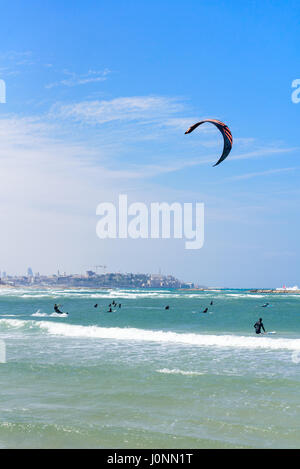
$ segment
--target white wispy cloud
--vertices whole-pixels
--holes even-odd
[[[20,62],[23,62],[27,60],[31,61],[32,55],[32,51],[26,50],[28,51],[17,51],[11,50],[9,51],[4,51],[0,52],[0,60]]]
[[[72,119],[76,121],[95,125],[115,121],[142,121],[153,120],[160,121],[184,108],[183,104],[176,98],[170,98],[158,96],[136,96],[132,97],[121,97],[110,100],[105,100],[85,101],[72,104],[57,104],[52,107],[51,114],[63,119]]]
[[[6,77],[20,74],[21,70],[25,67],[30,66],[34,64],[33,55],[31,51],[16,51],[10,50],[12,51],[5,51],[0,52],[0,72],[2,76]]]
[[[180,171],[189,167],[193,167],[215,163],[216,159],[215,155],[210,157],[202,157],[191,159],[178,159],[172,162],[168,161],[167,156],[165,159],[166,163],[163,165],[146,165],[139,169],[136,167],[136,171],[132,171],[131,176],[138,178],[142,177],[147,178],[161,175],[162,174],[175,172]],[[232,181],[236,180],[251,179],[251,178],[281,173],[293,171],[300,169],[300,167],[291,167],[285,168],[274,169],[258,172],[254,172],[241,175],[233,176],[229,178],[226,178],[226,180]],[[286,148],[282,149],[282,153],[292,151],[292,149]],[[268,151],[267,155],[271,155],[272,153]],[[261,153],[261,156],[263,156],[267,153]]]
[[[58,81],[51,83],[47,84],[45,87],[49,89],[55,87],[60,86],[64,86],[71,87],[90,83],[101,82],[107,80],[109,74],[111,73],[109,69],[105,69],[100,71],[96,70],[90,70],[86,73],[80,74],[66,70],[62,71],[66,77]]]
[[[300,167],[288,167],[286,168],[281,168],[273,169],[257,172],[253,172],[235,176],[227,179],[230,180],[244,180],[253,178],[258,177],[265,176],[287,172],[295,171],[299,169],[300,169]],[[287,150],[285,151],[290,151],[288,150]]]
[[[279,154],[289,152],[299,151],[299,147],[281,147],[270,145],[269,146],[261,148],[258,148],[252,151],[230,156],[231,161],[232,160],[238,160],[254,158],[259,158],[265,156]]]
[[[185,132],[191,125],[200,120],[199,117],[172,117],[167,119],[161,124],[166,127],[170,127],[180,131]],[[207,128],[202,127],[204,128],[200,128],[201,130],[205,129],[207,132]]]

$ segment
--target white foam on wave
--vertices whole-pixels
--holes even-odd
[[[45,298],[54,298],[61,297],[73,299],[73,298],[98,299],[144,299],[150,298],[148,299],[195,298],[208,298],[214,295],[215,292],[220,292],[220,290],[198,291],[183,291],[161,290],[133,289],[112,289],[102,290],[78,288],[79,289],[58,289],[54,288],[48,289],[31,289],[21,288],[19,289],[14,289],[0,290],[0,294],[19,297],[26,299]]]
[[[237,298],[237,299],[242,298],[263,298],[266,296],[264,295],[255,294],[247,293],[225,293],[224,295],[225,299],[226,297]]]
[[[61,297],[73,299],[77,299],[81,298],[86,299],[135,299],[142,298],[140,299],[149,298],[181,298],[183,295],[179,293],[147,291],[123,291],[101,292],[95,292],[87,291],[89,292],[73,291],[58,291],[54,290],[42,292],[38,292],[28,291],[28,292],[13,290],[15,291],[7,291],[6,294],[8,296],[14,296],[25,299],[54,298]],[[188,295],[189,298],[195,295]]]
[[[260,349],[283,350],[300,350],[300,339],[271,338],[258,336],[258,337],[230,335],[218,335],[187,333],[181,333],[139,329],[135,328],[128,328],[89,326],[85,326],[54,322],[44,321],[31,321],[12,319],[0,319],[0,326],[31,329],[37,328],[49,334],[68,337],[89,338],[132,341],[179,344],[204,347]]]
[[[66,313],[55,313],[55,312],[51,314],[50,313],[49,317],[64,318],[68,317],[68,314]]]
[[[159,373],[166,374],[173,374],[177,375],[177,374],[189,376],[198,376],[206,374],[202,372],[190,371],[186,371],[178,369],[174,369],[162,368],[164,369],[155,370]]]
[[[31,315],[31,316],[36,317],[48,317],[48,314],[43,312],[41,309],[38,309],[36,312]]]
[[[68,314],[66,313],[58,313],[52,312],[54,313],[49,314],[42,312],[43,311],[39,309],[34,313],[30,316],[35,317],[51,317],[64,318],[68,317]]]

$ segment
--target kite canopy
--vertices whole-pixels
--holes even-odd
[[[216,166],[226,159],[230,152],[232,148],[232,144],[233,140],[232,135],[230,130],[223,122],[213,119],[206,119],[204,120],[199,122],[191,126],[184,134],[188,134],[192,132],[200,125],[204,123],[209,122],[213,124],[219,129],[222,134],[224,141],[224,145],[222,154],[217,163],[212,166]]]

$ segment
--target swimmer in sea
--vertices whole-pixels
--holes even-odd
[[[257,334],[262,334],[261,330],[263,330],[265,334],[265,331],[266,333],[262,320],[262,318],[258,318],[260,319],[254,324],[255,332]]]

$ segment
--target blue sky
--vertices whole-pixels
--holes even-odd
[[[59,268],[68,272],[82,272],[91,264],[107,264],[110,270],[171,273],[183,279],[214,286],[276,286],[300,283],[299,216],[299,153],[300,149],[299,128],[300,105],[291,102],[292,80],[300,78],[299,59],[299,27],[300,7],[297,1],[153,1],[43,1],[7,2],[2,7],[3,22],[0,35],[0,78],[6,80],[7,102],[0,105],[1,220],[1,270],[22,273],[31,265],[34,271],[52,272]],[[116,200],[119,193],[127,193],[130,201],[205,202],[205,245],[200,251],[186,251],[182,240],[99,240],[95,233],[97,219],[95,212],[97,203]],[[220,118],[230,126],[234,139],[233,152],[222,165],[212,168],[222,149],[221,136],[209,125],[185,137],[184,132],[189,125],[204,117]]]

